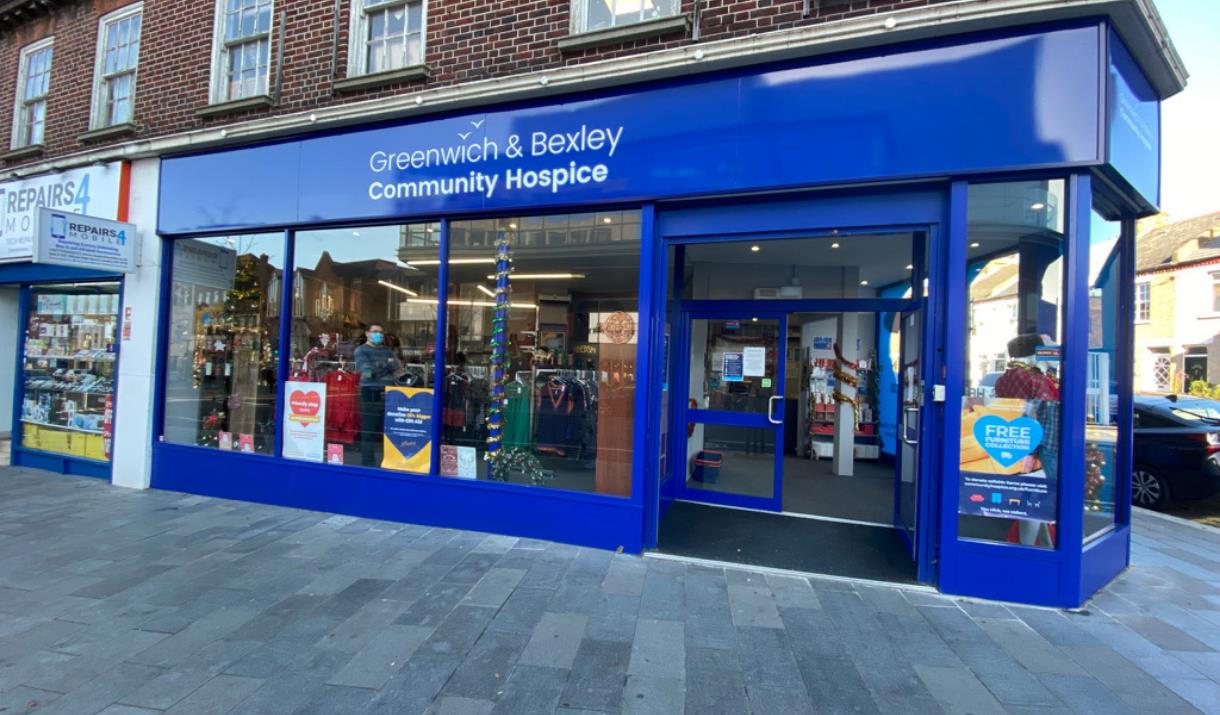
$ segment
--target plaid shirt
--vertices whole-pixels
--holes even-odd
[[[1037,457],[1049,479],[1057,479],[1060,438],[1060,419],[1059,390],[1052,380],[1036,369],[1020,365],[1014,365],[1007,370],[995,383],[995,397],[1023,399],[1027,401],[1026,415],[1038,421],[1043,429],[1042,441],[1032,454]]]

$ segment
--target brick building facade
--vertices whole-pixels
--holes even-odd
[[[55,37],[43,150],[7,158],[8,168],[124,142],[255,119],[529,73],[572,67],[590,62],[767,33],[939,3],[947,0],[706,0],[682,0],[680,22],[653,26],[638,32],[564,43],[572,37],[571,0],[428,3],[425,13],[423,70],[397,80],[394,72],[367,84],[344,88],[341,81],[348,78],[350,1],[278,0],[273,4],[270,97],[268,105],[242,111],[239,106],[208,113],[216,6],[211,2],[144,1],[132,130],[89,139],[91,95],[93,89],[99,17],[134,3],[124,0],[51,3],[7,2],[0,5],[0,97],[11,98],[16,94],[21,48],[48,37]],[[0,122],[0,146],[11,146],[12,122]]]

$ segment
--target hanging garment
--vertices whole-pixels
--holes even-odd
[[[340,370],[334,370],[325,376],[326,392],[326,440],[333,443],[354,444],[361,430],[361,422],[359,410],[359,382],[355,374]]]
[[[530,440],[530,397],[528,388],[519,381],[511,381],[505,387],[507,402],[503,432],[503,445],[508,448],[528,448]]]
[[[573,392],[570,384],[561,380],[553,379],[541,386],[537,395],[538,409],[538,421],[536,435],[537,450],[565,457],[570,445],[570,417],[574,409]]]

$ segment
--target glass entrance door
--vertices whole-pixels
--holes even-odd
[[[898,425],[899,442],[894,517],[895,526],[901,531],[913,557],[915,556],[919,485],[921,433],[924,392],[923,367],[921,363],[923,328],[923,311],[918,309],[898,314],[901,321],[901,337],[899,381],[901,398]]]
[[[779,511],[781,507],[782,447],[783,443],[785,358],[783,344],[788,319],[781,313],[708,313],[686,313],[684,323],[689,351],[684,382],[688,387],[680,408],[683,415],[678,424],[686,424],[685,454],[676,455],[673,466],[678,498],[717,504]]]

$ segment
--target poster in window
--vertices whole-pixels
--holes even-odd
[[[968,406],[963,412],[961,426],[959,514],[1041,521],[1054,521],[1056,512],[1057,440],[1048,439],[1048,433],[1058,421],[1044,417],[1048,410],[1059,410],[1057,401],[998,398],[985,405]]]
[[[722,378],[724,382],[739,382],[743,381],[744,369],[744,357],[743,353],[737,352],[724,352],[722,359]]]
[[[316,462],[324,462],[325,447],[326,383],[320,382],[287,381],[285,385],[285,400],[283,420],[283,457]]]
[[[431,439],[433,416],[433,389],[387,386],[385,390],[384,413],[383,451],[382,468],[408,472],[427,473],[431,471]]]

